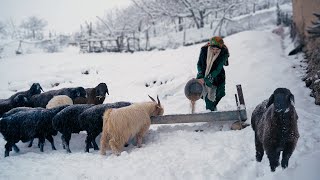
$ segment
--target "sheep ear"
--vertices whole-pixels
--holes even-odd
[[[157,102],[149,95],[148,95],[151,100],[155,102]]]
[[[266,107],[267,108],[272,104],[274,103],[274,94],[272,94],[269,99],[267,104]]]
[[[158,106],[161,107],[161,105],[158,95],[157,96]]]
[[[290,96],[290,101],[293,106],[295,105],[295,101],[294,96],[292,93]]]

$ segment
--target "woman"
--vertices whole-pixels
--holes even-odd
[[[216,36],[210,39],[208,44],[201,48],[200,56],[197,65],[198,73],[196,77],[200,83],[204,85],[204,89],[202,95],[202,99],[204,99],[206,104],[206,108],[212,111],[216,111],[216,107],[219,102],[221,98],[225,96],[225,72],[223,68],[224,65],[228,65],[228,60],[229,54],[228,49],[224,43],[222,37]]]

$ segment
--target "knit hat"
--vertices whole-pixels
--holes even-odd
[[[215,36],[209,39],[209,46],[220,48],[220,49],[224,47],[224,45],[225,47],[224,42],[222,38],[218,36]]]

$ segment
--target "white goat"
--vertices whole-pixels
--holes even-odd
[[[149,96],[151,98],[152,102],[135,103],[129,106],[121,108],[115,109],[109,109],[104,113],[103,118],[103,130],[100,143],[101,149],[100,153],[105,156],[106,150],[111,148],[114,154],[119,155],[126,142],[128,142],[130,138],[136,137],[137,142],[137,146],[140,148],[142,144],[142,140],[144,136],[150,127],[151,121],[150,117],[153,116],[163,115],[164,110],[160,103],[159,99],[157,96],[158,103],[153,98]]]

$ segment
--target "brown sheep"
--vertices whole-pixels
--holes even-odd
[[[149,96],[152,100],[152,102],[135,103],[129,106],[116,109],[110,109],[106,111],[103,116],[103,129],[100,143],[101,149],[100,154],[105,155],[107,149],[111,148],[114,154],[119,155],[126,142],[128,142],[131,137],[136,137],[138,147],[141,147],[143,138],[150,127],[151,121],[150,117],[153,116],[163,115],[164,110],[160,103],[159,99],[157,96],[158,103],[153,98]]]
[[[94,88],[86,88],[87,98],[79,97],[74,100],[74,104],[93,104],[98,105],[96,104],[101,104],[103,103],[105,99],[106,93],[109,95],[108,88],[106,84],[105,83],[101,83]]]

